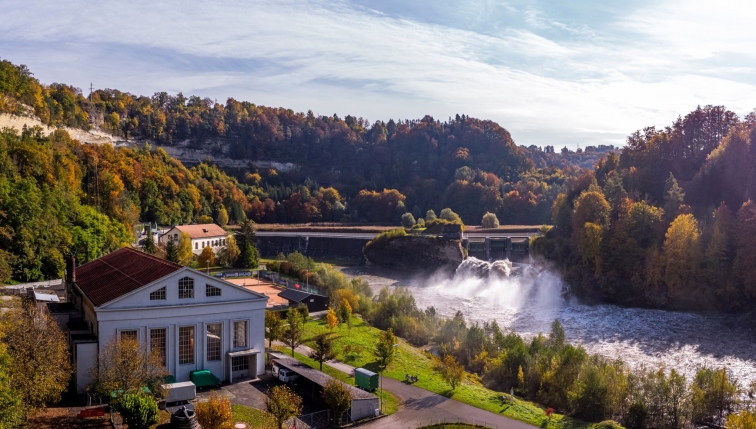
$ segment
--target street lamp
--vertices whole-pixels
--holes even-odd
[[[380,413],[383,414],[382,407],[383,400],[382,399],[384,392],[382,388],[382,373],[385,368],[382,365],[379,372],[379,386],[380,394],[379,398],[380,404],[379,409],[380,407]],[[395,348],[399,346],[399,344],[398,343],[393,345]]]

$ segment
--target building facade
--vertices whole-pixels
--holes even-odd
[[[91,380],[91,369],[96,363],[99,350],[111,341],[124,338],[134,338],[152,350],[157,350],[169,372],[180,382],[190,380],[191,371],[208,370],[222,381],[229,381],[241,377],[254,377],[264,372],[264,313],[267,301],[265,296],[186,267],[181,266],[129,248],[124,248],[77,268],[69,268],[67,294],[77,311],[68,324],[74,364],[77,393],[83,393]]]
[[[160,244],[164,245],[171,241],[177,243],[182,233],[185,233],[190,237],[193,254],[199,255],[205,247],[210,246],[216,254],[226,245],[226,240],[228,233],[222,228],[215,224],[200,224],[198,225],[183,225],[175,226],[159,237]]]

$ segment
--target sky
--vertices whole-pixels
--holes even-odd
[[[756,25],[752,24],[756,3],[725,0],[716,1],[676,0],[639,1],[585,0],[579,2],[547,1],[342,0],[276,1],[199,0],[194,2],[174,0],[86,1],[0,0],[0,58],[28,66],[41,83],[65,82],[88,91],[90,82],[97,88],[112,88],[144,96],[160,91],[207,97],[223,103],[228,98],[323,115],[352,115],[370,120],[415,119],[430,115],[441,121],[458,114],[493,120],[509,130],[518,145],[573,147],[602,144],[623,145],[628,134],[647,126],[664,126],[702,104],[724,105],[742,117],[756,108]]]

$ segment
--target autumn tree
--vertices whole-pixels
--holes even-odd
[[[196,413],[197,421],[203,429],[232,429],[234,426],[234,417],[229,398],[225,396],[221,396],[216,392],[211,392],[207,401],[197,403],[194,408]]]
[[[201,253],[198,258],[198,264],[200,268],[204,268],[216,265],[215,264],[215,254],[210,246],[206,246]]]
[[[438,368],[439,373],[446,383],[450,385],[453,391],[459,385],[464,377],[465,372],[464,368],[453,355],[447,354],[440,362]]]
[[[98,360],[98,364],[92,368],[91,375],[94,381],[90,391],[102,397],[109,397],[111,392],[134,393],[141,393],[142,388],[146,386],[157,397],[163,396],[164,392],[162,385],[164,379],[169,373],[164,364],[163,358],[158,349],[149,350],[146,345],[141,345],[138,340],[131,338],[113,338],[101,350]]]
[[[0,333],[4,334],[2,340],[6,346],[10,362],[6,361],[10,369],[8,373],[11,387],[21,399],[26,408],[31,411],[44,407],[46,403],[51,403],[59,401],[62,393],[67,387],[72,372],[66,338],[55,321],[48,313],[46,307],[38,307],[33,301],[25,299],[21,305],[5,312],[0,320]]]
[[[234,235],[230,235],[226,237],[225,245],[220,251],[218,257],[221,263],[229,266],[233,266],[239,257],[241,252],[236,242],[236,239]]]
[[[317,335],[311,345],[311,350],[309,354],[309,357],[319,363],[320,371],[322,371],[323,362],[333,359],[336,355],[333,349],[333,341],[329,333]]]
[[[664,209],[670,219],[674,218],[677,213],[679,208],[683,203],[685,194],[672,173],[670,172],[669,176],[665,183]]]
[[[294,352],[297,347],[302,344],[303,340],[304,326],[303,319],[301,313],[294,308],[289,308],[287,315],[288,326],[285,331],[282,339],[285,344],[291,348],[292,357],[294,356]]]
[[[339,317],[342,323],[346,323],[348,327],[352,328],[351,327],[352,307],[347,299],[348,298],[343,298],[339,304],[338,311],[339,309]]]
[[[272,342],[281,339],[284,333],[285,329],[283,322],[280,317],[280,312],[266,311],[265,314],[265,337],[268,341],[268,349],[271,349],[272,345]]]
[[[736,382],[727,368],[715,369],[705,367],[698,370],[690,387],[693,412],[693,421],[697,423],[719,423],[723,421],[724,417],[734,411],[738,401],[739,390]]]
[[[224,227],[228,224],[229,220],[229,217],[228,212],[225,207],[220,207],[218,210],[216,218],[217,224],[222,227]]]
[[[192,260],[194,256],[192,249],[192,244],[191,239],[187,233],[181,231],[177,247],[178,258],[181,265],[188,265]]]
[[[694,286],[696,277],[702,257],[701,253],[700,234],[696,220],[693,215],[684,214],[677,217],[672,223],[667,231],[663,247],[663,255],[665,263],[665,269],[664,280],[668,287],[668,295],[674,299],[683,299]]]
[[[322,396],[327,407],[335,413],[337,425],[339,423],[344,412],[346,412],[351,406],[352,397],[350,391],[341,381],[334,379],[329,379],[323,388]]]
[[[325,318],[326,322],[327,325],[330,331],[333,331],[339,324],[339,319],[336,313],[332,307],[328,307],[328,312]]]
[[[454,212],[449,208],[443,208],[439,214],[439,218],[448,221],[456,223],[463,223],[461,218],[458,214]]]
[[[11,428],[20,427],[24,419],[26,412],[22,399],[11,383],[12,359],[7,352],[7,348],[3,342],[3,332],[0,330],[0,427],[5,428]]]
[[[414,216],[410,213],[408,212],[401,215],[401,222],[403,227],[408,229],[413,227],[414,226],[416,222]]]
[[[435,220],[437,217],[435,213],[432,209],[431,209],[426,212],[425,221],[426,223]]]
[[[276,421],[278,429],[283,429],[283,425],[285,421],[300,414],[302,410],[302,398],[291,390],[287,385],[280,385],[266,391],[264,400],[266,411],[272,415]]]
[[[742,283],[744,294],[748,297],[752,298],[756,297],[756,204],[749,199],[742,206],[737,213],[736,225],[737,233],[735,237],[735,258],[733,266],[734,271]]]

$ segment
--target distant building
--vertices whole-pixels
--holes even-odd
[[[278,294],[278,296],[287,300],[288,300],[290,307],[295,307],[302,304],[306,305],[309,312],[314,312],[323,311],[328,309],[329,299],[327,296],[320,295],[293,289],[286,289]]]
[[[447,224],[443,225],[442,237],[449,239],[453,239],[458,240],[462,239],[462,225],[455,223],[453,224]]]
[[[215,224],[201,224],[197,225],[182,225],[176,226],[170,229],[164,234],[160,236],[159,241],[162,246],[173,240],[177,244],[182,232],[188,234],[191,240],[193,253],[199,255],[206,246],[210,246],[214,252],[220,251],[226,244],[226,238],[228,234],[223,228]]]
[[[82,394],[91,380],[90,372],[101,349],[115,338],[135,338],[150,348],[159,350],[168,371],[180,382],[190,380],[191,371],[208,370],[222,381],[245,377],[255,377],[264,371],[264,362],[261,354],[264,350],[264,314],[267,300],[265,296],[205,274],[130,248],[123,248],[79,267],[69,266],[66,282],[67,298],[72,307],[67,324],[75,374],[74,379],[77,393]]]

